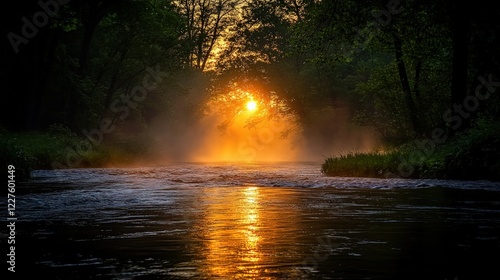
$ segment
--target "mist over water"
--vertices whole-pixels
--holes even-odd
[[[165,162],[262,162],[285,161],[310,161],[319,162],[329,156],[335,156],[349,152],[365,152],[374,150],[379,143],[377,135],[373,129],[353,124],[352,119],[353,114],[349,108],[326,108],[310,110],[305,119],[300,120],[296,117],[291,115],[283,115],[271,117],[265,116],[253,116],[251,111],[243,110],[229,117],[215,107],[203,115],[191,116],[183,113],[182,109],[198,102],[207,102],[198,94],[186,95],[184,100],[177,100],[176,107],[181,108],[176,114],[167,118],[158,120],[153,127],[152,132],[153,138],[150,148],[154,161]]]
[[[320,161],[329,156],[336,156],[350,152],[368,152],[379,148],[380,142],[379,136],[373,127],[365,127],[354,124],[352,119],[354,114],[352,113],[351,109],[347,107],[341,108],[325,108],[311,112],[308,122],[304,126],[303,140],[298,158],[299,160],[310,161]]]

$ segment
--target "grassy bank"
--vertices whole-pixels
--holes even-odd
[[[32,170],[37,169],[71,168],[86,167],[100,167],[115,163],[125,164],[133,161],[137,156],[143,152],[143,147],[138,147],[138,145],[131,147],[129,143],[112,143],[108,142],[95,146],[86,147],[82,144],[88,142],[82,137],[61,126],[55,126],[44,132],[29,132],[15,133],[4,131],[0,131],[0,161],[4,169],[9,165],[14,165],[16,169],[16,175],[18,179],[23,178],[29,178]]]
[[[418,140],[395,149],[381,153],[353,153],[327,158],[322,166],[322,172],[327,175],[332,176],[361,177],[373,177],[386,178],[390,177],[417,178],[455,179],[466,180],[478,180],[482,179],[500,181],[500,124],[491,122],[483,122],[470,129],[457,135],[452,139],[448,139],[439,145],[430,139],[424,140]]]

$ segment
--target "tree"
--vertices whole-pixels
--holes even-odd
[[[126,93],[131,84],[137,83],[147,66],[152,67],[161,63],[163,71],[180,67],[179,39],[181,28],[181,22],[169,0],[88,1],[82,0],[59,6],[57,13],[49,18],[46,26],[38,28],[38,32],[26,46],[20,46],[18,55],[4,52],[6,64],[2,64],[5,81],[16,81],[15,85],[7,88],[10,103],[16,107],[16,114],[13,120],[9,120],[13,115],[3,117],[2,122],[9,128],[18,128],[24,130],[43,129],[54,123],[61,123],[77,131],[95,125],[106,111],[116,95]],[[13,15],[12,22],[17,24],[22,16],[31,12],[20,5]],[[33,14],[41,7],[33,6]],[[14,30],[18,26],[14,26],[8,30]]]
[[[180,0],[174,1],[185,22],[185,34],[183,39],[187,41],[188,51],[187,63],[192,66],[204,71],[206,69],[209,62],[214,56],[214,50],[219,42],[226,29],[233,25],[237,21],[238,11],[238,7],[242,1],[238,0]]]

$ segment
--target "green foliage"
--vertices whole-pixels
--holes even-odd
[[[412,138],[413,134],[409,122],[409,113],[399,86],[396,67],[394,61],[388,61],[379,56],[378,60],[363,67],[365,72],[369,70],[370,74],[367,81],[358,83],[356,90],[361,99],[361,106],[355,119],[361,124],[376,127],[385,140],[391,142],[396,142],[407,141]]]
[[[321,170],[323,174],[332,176],[355,177],[370,177],[383,178],[396,171],[399,163],[398,159],[403,153],[396,151],[392,151],[385,153],[379,153],[375,152],[371,153],[349,153],[334,157],[327,158],[323,164]]]
[[[33,165],[34,158],[16,143],[16,137],[8,138],[4,133],[0,138],[0,150],[1,166],[3,170],[7,170],[7,165],[14,165],[16,169],[16,173],[19,178],[29,178]]]
[[[64,147],[70,147],[77,143],[78,138],[65,127],[61,125],[55,125],[50,128],[48,132],[42,133],[37,133],[33,132],[27,133],[11,133],[5,132],[0,135],[0,157],[3,159],[2,164],[6,166],[11,164],[16,167],[16,172],[23,178],[29,177],[32,169],[52,169],[51,165],[53,161],[59,161],[65,158],[65,152]]]
[[[111,162],[127,161],[148,152],[143,137],[165,120],[180,130],[203,114],[202,106],[215,95],[223,95],[234,90],[246,90],[259,99],[276,102],[276,113],[298,118],[305,136],[320,119],[314,114],[324,111],[342,109],[359,124],[376,128],[388,146],[400,148],[384,153],[349,154],[326,160],[323,170],[325,174],[343,174],[347,176],[383,176],[398,172],[399,157],[408,158],[414,150],[412,139],[428,137],[434,127],[449,127],[442,114],[450,108],[450,99],[463,93],[450,89],[457,86],[455,58],[465,61],[467,93],[474,97],[479,75],[498,80],[499,12],[487,6],[471,5],[467,14],[469,53],[459,58],[453,35],[457,10],[450,1],[372,1],[368,4],[357,1],[272,0],[226,1],[209,1],[131,0],[125,1],[81,0],[61,6],[58,15],[50,18],[50,23],[28,43],[21,43],[19,55],[6,55],[2,70],[5,86],[1,124],[7,128],[1,135],[1,155],[9,162],[19,165],[19,170],[28,175],[30,168],[47,168],[53,160],[65,162],[69,150],[83,140],[73,132],[97,128],[102,118],[113,119],[118,128],[98,147],[82,152],[81,166],[97,166]],[[464,124],[463,131],[416,166],[412,177],[496,178],[498,135],[500,115],[498,90],[473,113],[468,121],[481,120],[470,131]],[[134,87],[144,85],[145,79],[149,85],[146,100],[127,104],[124,100]],[[28,4],[20,3],[7,16],[6,22],[18,23]],[[150,88],[158,80],[144,78],[156,66],[169,75]],[[376,18],[382,12],[390,17]],[[117,113],[117,100],[123,110]],[[401,6],[396,11],[388,4]]]
[[[57,124],[50,127],[44,132],[10,133],[6,131],[2,131],[0,138],[0,158],[3,166],[14,165],[16,168],[16,174],[21,178],[29,178],[31,170],[36,169],[52,169],[54,161],[68,168],[87,167],[102,167],[110,164],[123,165],[132,163],[144,155],[148,153],[147,141],[140,135],[136,135],[132,134],[124,136],[115,135],[115,139],[109,139],[98,146],[92,145],[90,149],[80,150],[79,147],[83,145],[88,140],[79,137],[65,126]],[[76,155],[80,162],[76,165],[68,164],[68,158]]]
[[[490,120],[481,120],[472,128],[462,133],[435,149],[429,154],[425,154],[411,143],[407,143],[394,150],[384,153],[353,153],[327,158],[322,166],[322,172],[327,175],[336,176],[379,177],[401,177],[401,164],[416,155],[423,155],[422,162],[412,162],[412,173],[402,177],[419,178],[430,178],[471,180],[486,179],[500,181],[500,124]]]
[[[431,157],[427,160],[422,168],[426,177],[433,177],[459,179],[468,179],[472,180],[483,179],[500,180],[500,123],[489,120],[480,119],[472,128],[461,133],[448,143],[442,147]]]

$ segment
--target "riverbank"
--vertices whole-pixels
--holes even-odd
[[[325,159],[321,167],[322,173],[328,176],[385,178],[424,178],[470,180],[485,180],[500,181],[500,125],[493,122],[478,125],[439,145],[430,139],[424,140],[417,140],[400,147],[383,152],[361,153],[351,153]],[[146,152],[146,147],[142,146],[140,141],[118,142],[104,142],[89,149],[82,147],[82,137],[61,126],[54,126],[43,132],[35,132],[13,133],[1,130],[0,137],[0,158],[5,170],[7,165],[15,165],[18,179],[29,178],[32,170],[43,169],[88,167],[102,167],[119,164],[124,165],[133,163]]]
[[[400,147],[383,152],[361,153],[350,153],[325,159],[321,169],[323,174],[330,176],[365,177],[389,178],[393,177],[408,178],[423,178],[473,180],[487,180],[500,181],[500,127],[498,123],[489,122],[480,124],[462,133],[458,134],[453,138],[438,144],[431,139],[416,140]]]
[[[85,167],[103,167],[115,163],[125,164],[130,163],[140,154],[143,152],[144,148],[137,144],[132,144],[128,142],[104,142],[99,145],[93,145],[88,147],[84,145],[87,141],[63,126],[53,126],[46,131],[40,132],[22,132],[18,133],[5,131],[0,131],[0,162],[5,168],[9,165],[14,165],[16,169],[16,175],[17,179],[25,179],[31,177],[31,171],[37,169],[55,169]]]

